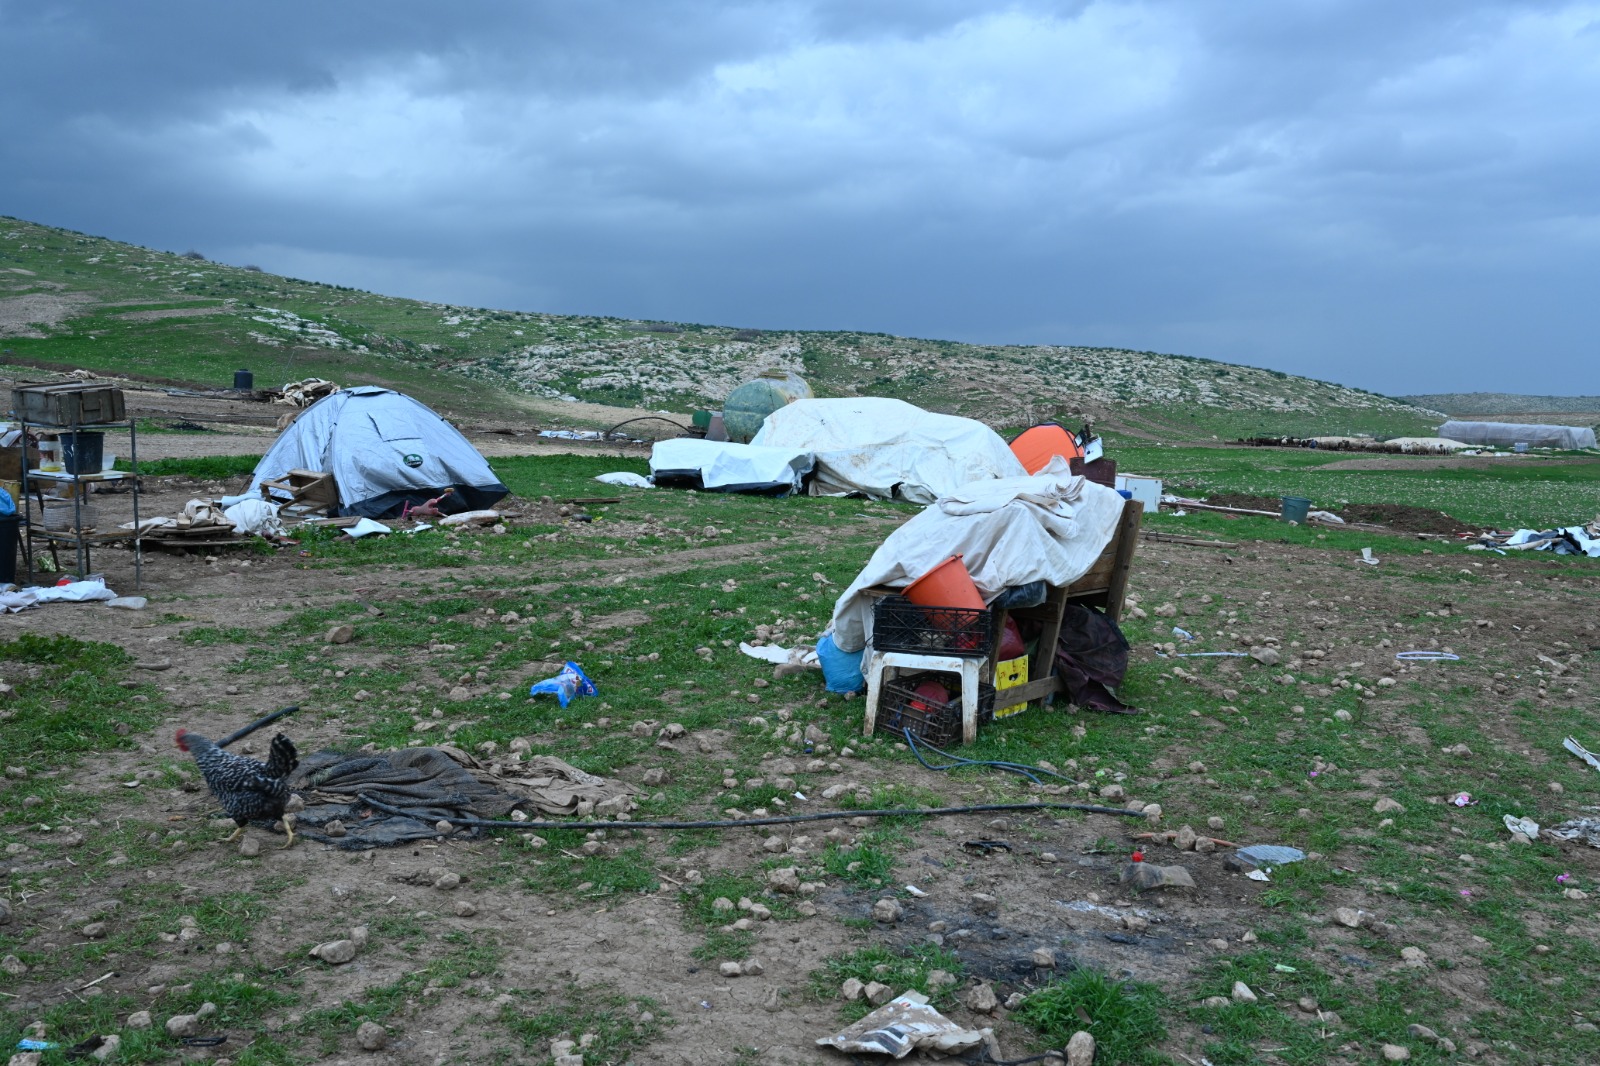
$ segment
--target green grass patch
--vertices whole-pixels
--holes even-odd
[[[1096,1062],[1107,1066],[1155,1064],[1167,1061],[1154,1053],[1153,1046],[1165,1038],[1166,1029],[1161,1016],[1167,1000],[1154,984],[1129,981],[1116,981],[1099,971],[1084,968],[1076,970],[1029,994],[1013,1016],[1037,1032],[1045,1046],[1062,1049],[1075,1032],[1088,1031],[1096,1040]]]

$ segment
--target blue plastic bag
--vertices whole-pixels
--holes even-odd
[[[530,687],[530,697],[542,694],[552,694],[557,697],[562,708],[566,708],[572,699],[578,696],[595,696],[598,692],[597,687],[577,663],[567,661],[560,673],[553,677],[537,682]]]
[[[16,514],[16,509],[15,502],[8,490],[0,487],[0,517],[10,516]]]
[[[832,631],[822,636],[817,645],[817,655],[824,674],[826,691],[837,693],[850,693],[862,691],[866,686],[861,666],[865,649],[850,653],[840,650],[834,642]]]

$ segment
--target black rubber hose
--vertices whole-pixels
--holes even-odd
[[[467,827],[541,830],[613,828],[618,829],[712,829],[768,826],[864,817],[932,817],[974,813],[1013,811],[1065,810],[1143,818],[1143,812],[1085,804],[1033,802],[1018,804],[995,804],[937,808],[915,808],[839,811],[737,820],[636,822],[611,820],[594,822],[570,821],[532,821],[496,820],[461,817],[447,817],[436,819]],[[359,795],[360,802],[380,812],[427,821],[405,810]]]
[[[300,709],[298,705],[291,705],[257,720],[216,742],[218,747],[225,747],[274,722],[288,715],[296,712]]]
[[[949,760],[949,764],[942,766],[933,766],[923,758],[919,745],[912,731],[908,728],[903,730],[903,734],[910,749],[921,765],[931,771],[940,772],[963,766],[989,767],[1018,774],[1027,778],[1036,784],[1041,784],[1036,774],[1047,774],[1076,785],[1078,781],[1060,773],[1035,766],[1004,761],[965,759],[928,744],[921,746]]]

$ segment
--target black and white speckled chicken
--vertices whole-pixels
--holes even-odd
[[[285,816],[285,808],[291,796],[287,783],[288,776],[298,765],[297,751],[292,741],[281,733],[273,738],[267,763],[230,753],[206,737],[180,728],[175,737],[178,748],[192,755],[209,789],[238,828],[227,840],[239,839],[249,821],[283,819],[287,838],[283,848],[291,847],[294,839],[292,816]]]

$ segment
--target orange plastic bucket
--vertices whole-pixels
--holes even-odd
[[[903,590],[903,595],[914,603],[928,607],[953,607],[982,610],[985,606],[982,596],[964,565],[960,554],[955,554],[917,578]]]

